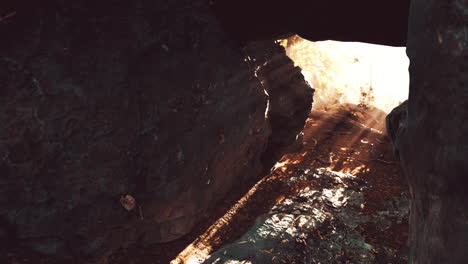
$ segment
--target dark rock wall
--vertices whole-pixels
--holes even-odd
[[[406,132],[401,136],[399,149],[402,165],[409,180],[413,198],[410,223],[410,238],[411,254],[410,263],[468,263],[468,161],[468,124],[466,120],[468,111],[468,1],[422,0],[413,0],[411,8],[407,52],[411,61],[410,70],[411,81],[408,105],[408,116]]]
[[[145,246],[175,239],[189,232],[201,213],[213,206],[232,188],[260,175],[272,163],[261,163],[265,151],[277,153],[278,149],[270,145],[269,140],[280,146],[287,145],[277,135],[276,115],[292,106],[292,110],[281,117],[289,129],[281,131],[286,143],[301,130],[313,96],[308,86],[294,84],[290,89],[285,83],[292,78],[303,79],[290,61],[283,63],[285,71],[276,77],[285,78],[280,87],[270,88],[256,77],[256,68],[246,58],[246,54],[223,33],[210,9],[208,1],[160,1],[148,0],[126,1],[65,1],[53,0],[29,5],[23,1],[11,2],[14,15],[0,22],[0,33],[5,36],[0,43],[0,237],[4,242],[8,239],[43,253],[92,258],[102,257],[120,247],[135,243]],[[284,104],[268,120],[265,115],[268,99],[265,89],[281,95],[289,103]],[[132,195],[136,201],[134,209],[128,212],[120,203],[121,195]],[[283,50],[277,50],[275,55],[287,60]],[[293,91],[282,93],[279,88]]]
[[[347,1],[292,0],[286,1],[264,0],[214,0],[214,8],[225,30],[236,37],[241,43],[275,37],[282,34],[294,33],[299,35],[303,38],[313,41],[325,40],[356,41],[395,46],[405,46],[407,33],[408,15],[410,0],[377,1],[373,0]]]
[[[407,114],[408,102],[407,100],[401,104],[393,109],[386,117],[386,126],[387,134],[391,141],[394,149],[395,156],[399,159],[399,154],[401,145],[401,141],[406,133],[407,123]]]
[[[306,82],[300,68],[295,66],[293,61],[287,56],[284,48],[278,43],[271,41],[257,41],[249,43],[245,48],[245,51],[252,60],[252,64],[255,68],[255,72],[269,96],[268,112],[267,115],[270,122],[272,133],[265,152],[262,159],[266,165],[272,164],[281,158],[283,150],[288,147],[298,147],[290,145],[297,139],[300,139],[295,142],[302,144],[302,140],[300,132],[304,126],[311,110],[313,93],[314,91]]]

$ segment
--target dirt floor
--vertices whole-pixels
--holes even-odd
[[[312,112],[306,124],[301,142],[292,148],[276,165],[269,174],[254,185],[251,189],[233,190],[213,211],[206,215],[192,233],[178,240],[151,248],[141,248],[137,247],[124,249],[109,257],[106,262],[110,264],[137,264],[200,263],[214,252],[238,239],[250,229],[258,216],[267,213],[276,205],[307,187],[308,182],[298,182],[294,185],[286,184],[285,180],[293,176],[301,168],[324,168],[331,171],[351,174],[366,182],[366,188],[362,190],[365,200],[358,213],[375,219],[382,212],[388,210],[389,202],[398,197],[407,196],[407,188],[398,164],[394,157],[390,141],[385,134],[385,127],[384,123],[385,113],[377,109],[371,109],[350,105],[333,105]],[[356,228],[369,244],[393,250],[400,257],[392,262],[385,258],[380,258],[379,248],[375,250],[376,257],[374,263],[404,263],[408,231],[407,216],[401,221],[391,220],[384,230],[371,221],[360,225]],[[13,263],[17,264],[30,263],[61,263],[39,256],[32,256],[18,250],[4,249],[0,251],[0,263]],[[360,263],[351,261],[342,263]]]

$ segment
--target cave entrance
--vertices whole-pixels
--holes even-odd
[[[285,49],[287,54],[302,70],[305,80],[315,89],[313,109],[322,109],[328,105],[349,103],[366,107],[377,108],[387,113],[407,99],[409,90],[409,75],[408,71],[409,61],[404,47],[394,47],[357,42],[322,41],[316,42],[309,41],[295,35],[289,38],[278,40]]]
[[[356,146],[356,140],[369,141],[361,136],[368,133],[367,128],[373,133],[386,134],[386,116],[395,108],[408,99],[409,89],[409,60],[406,54],[405,47],[396,47],[357,42],[322,41],[312,42],[295,35],[288,38],[277,40],[285,48],[287,56],[293,60],[295,65],[300,68],[306,82],[315,89],[311,115],[308,122],[312,122],[311,127],[305,126],[306,137],[304,143],[309,145],[311,140],[317,145],[317,139],[324,133],[333,133],[350,120],[362,127],[354,131],[350,130],[342,133],[351,135],[343,140],[349,141],[344,147]],[[341,142],[338,138],[333,142],[322,143],[330,147]],[[330,122],[334,119],[340,122]],[[369,143],[372,147],[375,143]],[[342,165],[338,169],[343,170]],[[388,141],[388,137],[383,138]]]
[[[357,173],[365,167],[351,161],[359,160],[378,161],[385,164],[392,163],[383,158],[395,159],[391,138],[387,136],[386,117],[391,111],[408,99],[409,90],[409,61],[404,47],[395,47],[357,42],[322,41],[312,42],[295,35],[288,38],[277,40],[285,48],[287,56],[294,61],[295,66],[300,67],[305,80],[315,90],[312,110],[302,133],[302,156],[309,156],[319,161],[329,169],[347,173],[351,172]],[[303,158],[296,157],[289,160],[295,164],[303,162]],[[275,167],[285,164],[284,160],[278,163]],[[367,153],[367,158],[361,155]]]
[[[295,64],[301,68],[305,79],[315,90],[313,108],[297,141],[275,165],[269,174],[259,181],[221,217],[173,260],[170,264],[264,263],[405,263],[409,204],[409,195],[390,141],[385,132],[385,117],[395,107],[407,99],[409,82],[408,77],[408,61],[404,49],[363,43],[323,42],[311,42],[294,36],[278,41]]]

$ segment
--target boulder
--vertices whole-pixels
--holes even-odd
[[[468,193],[465,188],[468,184],[468,125],[466,121],[468,114],[467,82],[468,78],[468,51],[467,47],[468,37],[468,1],[413,0],[411,5],[407,52],[410,59],[410,94],[409,94],[406,131],[399,141],[398,145],[401,163],[409,182],[412,193],[412,201],[410,223],[410,243],[411,248],[410,263],[468,263]]]

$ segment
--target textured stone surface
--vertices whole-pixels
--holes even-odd
[[[263,156],[264,163],[273,165],[273,163],[280,159],[284,149],[294,142],[299,137],[306,120],[311,110],[312,103],[312,99],[314,91],[306,82],[301,72],[301,68],[295,66],[293,61],[287,56],[284,48],[277,43],[269,41],[259,41],[250,43],[244,48],[249,57],[252,57],[252,64],[255,68],[255,73],[264,87],[269,96],[268,109],[267,115],[270,122],[272,133],[266,150]]]
[[[78,257],[100,257],[119,247],[137,242],[144,246],[174,239],[188,232],[200,214],[221,199],[225,192],[264,171],[281,148],[294,139],[303,122],[302,117],[309,106],[311,93],[303,83],[301,76],[272,41],[264,44],[275,53],[254,52],[259,61],[286,68],[275,70],[266,65],[245,61],[247,55],[224,32],[248,31],[246,35],[237,36],[243,43],[254,37],[266,39],[292,30],[312,39],[336,39],[369,41],[382,44],[401,45],[405,43],[407,0],[393,2],[381,9],[382,4],[371,0],[350,4],[350,8],[322,2],[301,1],[278,5],[268,1],[218,1],[234,18],[217,9],[218,18],[227,18],[222,29],[214,16],[207,0],[135,0],[82,0],[72,1],[52,0],[33,2],[26,0],[5,0],[0,11],[0,190],[0,241],[20,244],[47,254],[63,254]],[[121,205],[121,198],[128,194],[135,198],[135,204],[129,212]],[[268,100],[265,90],[270,93],[271,109],[265,117]],[[367,15],[364,7],[380,10]],[[288,13],[289,20],[279,15]],[[287,78],[294,84],[287,87]],[[233,23],[238,30],[230,30]]]
[[[233,264],[250,263],[254,264],[273,263],[399,263],[405,263],[405,257],[402,253],[395,250],[376,243],[371,243],[363,236],[358,227],[365,223],[372,223],[379,232],[383,232],[396,222],[407,221],[409,198],[404,194],[389,201],[384,210],[370,217],[359,212],[365,202],[363,192],[369,186],[365,181],[353,175],[309,167],[297,170],[292,177],[285,179],[287,185],[296,186],[306,183],[311,186],[303,189],[275,205],[268,213],[257,218],[251,229],[236,241],[219,249],[201,263],[208,264]]]
[[[410,227],[411,263],[468,263],[468,193],[466,189],[468,185],[468,124],[466,120],[468,113],[468,1],[420,0],[413,0],[411,9],[407,52],[411,61],[410,70],[411,81],[408,105],[408,117],[406,133],[402,135],[399,146],[401,162],[410,184],[413,200],[411,211]]]
[[[395,154],[398,158],[401,145],[401,141],[403,136],[406,131],[407,125],[407,101],[406,101],[400,105],[392,110],[386,117],[386,126],[387,134],[392,142],[394,149]]]
[[[261,174],[269,166],[261,161],[271,134],[270,123],[266,115],[268,96],[245,55],[222,31],[210,10],[208,1],[82,1],[49,1],[40,6],[15,6],[16,15],[0,23],[2,35],[8,35],[9,39],[0,43],[0,236],[3,241],[14,241],[45,254],[73,255],[77,257],[98,258],[135,242],[146,246],[175,239],[189,232],[201,214],[219,201],[228,190]],[[126,194],[134,198],[134,205],[124,207]],[[311,93],[302,99],[310,104]],[[301,128],[289,131],[294,137]]]

